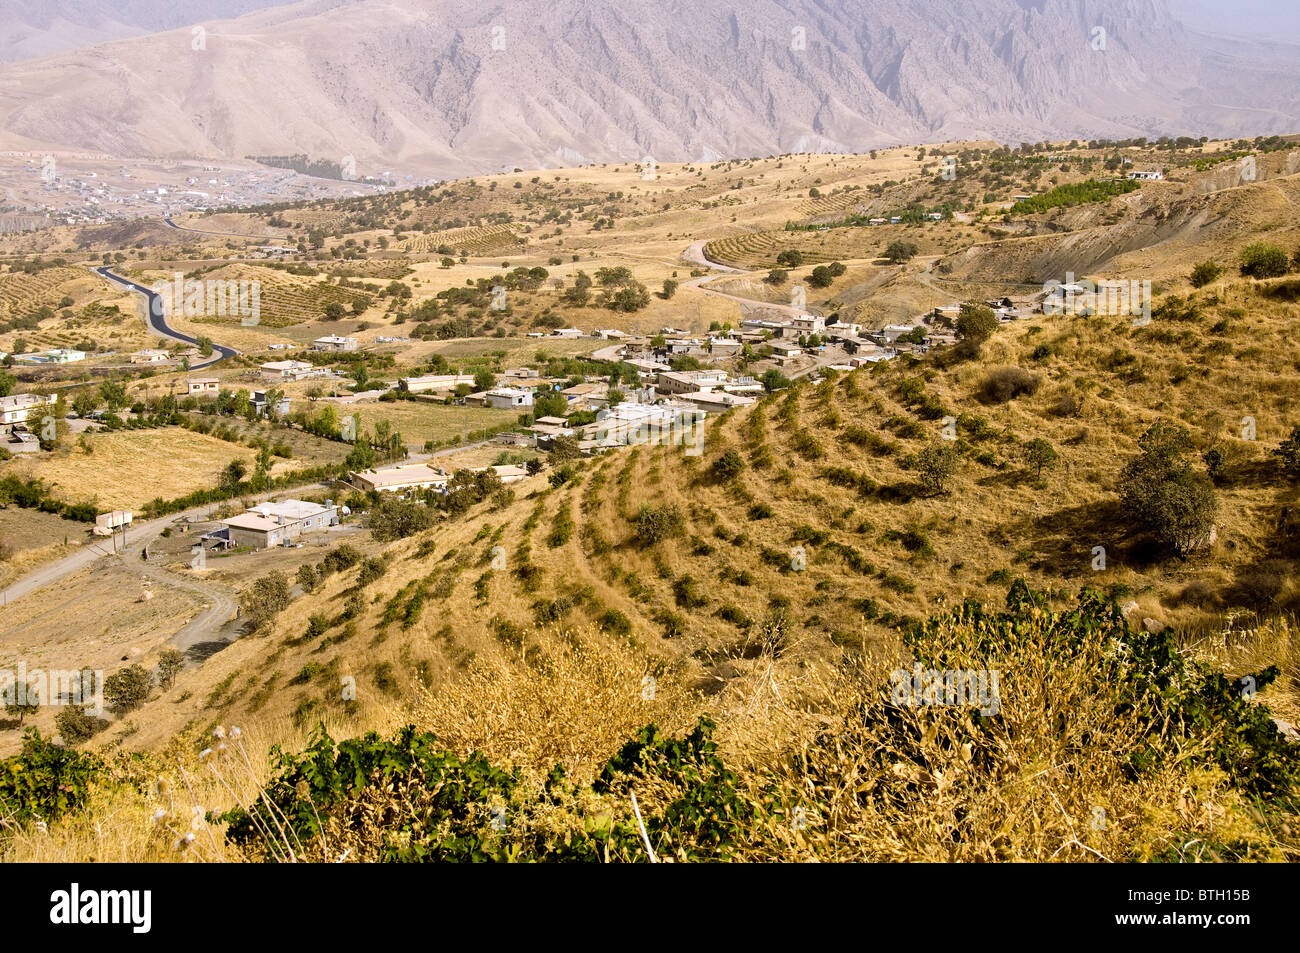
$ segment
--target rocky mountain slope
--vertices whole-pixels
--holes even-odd
[[[200,50],[186,27],[0,68],[0,146],[7,148],[75,147],[125,156],[306,154],[335,161],[354,156],[359,174],[402,169],[443,176],[513,167],[546,167],[655,157],[662,161],[801,151],[859,151],[879,145],[978,136],[1015,142],[1056,137],[1256,134],[1294,129],[1300,119],[1300,61],[1284,47],[1211,40],[1185,31],[1164,0],[1031,0],[774,2],[630,2],[596,6],[584,0],[514,0],[470,8],[408,0],[309,0],[210,24]]]

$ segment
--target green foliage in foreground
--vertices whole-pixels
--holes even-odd
[[[1232,680],[1200,663],[1187,660],[1171,628],[1153,634],[1142,628],[1130,630],[1113,598],[1085,588],[1076,607],[1064,612],[1048,612],[1045,597],[1017,579],[1009,589],[1006,611],[992,612],[970,600],[956,615],[981,637],[974,653],[989,658],[1012,658],[1024,637],[1024,622],[1036,619],[1041,642],[1062,667],[1076,662],[1092,672],[1099,691],[1112,691],[1116,714],[1136,712],[1149,731],[1145,747],[1130,753],[1127,768],[1133,780],[1191,740],[1208,740],[1212,761],[1226,773],[1233,785],[1255,796],[1286,796],[1300,781],[1300,745],[1287,741],[1274,724],[1267,706],[1252,701],[1253,695],[1275,681],[1281,672],[1276,666]],[[967,668],[969,659],[949,658],[942,616],[923,623],[907,639],[917,658],[928,668]]]
[[[751,806],[738,795],[735,778],[716,755],[712,722],[705,718],[683,740],[664,737],[653,724],[643,729],[607,763],[595,784],[583,791],[566,780],[562,766],[553,768],[535,804],[521,806],[521,776],[495,767],[479,752],[462,758],[439,747],[434,736],[408,725],[390,742],[373,733],[337,744],[320,729],[306,751],[292,755],[273,749],[274,776],[265,789],[279,816],[284,818],[297,841],[307,844],[320,835],[329,818],[349,825],[375,813],[370,796],[389,789],[403,793],[382,807],[379,860],[402,862],[560,861],[645,860],[647,855],[636,823],[614,819],[612,810],[586,815],[580,828],[557,833],[543,826],[519,823],[520,815],[572,804],[579,795],[604,794],[625,802],[632,782],[668,784],[681,793],[661,812],[643,817],[650,841],[679,860],[725,859],[751,813]],[[276,827],[264,803],[257,803],[251,813],[238,808],[221,818],[229,823],[228,839],[255,848],[265,845],[262,832]]]
[[[320,728],[304,751],[289,753],[273,747],[265,797],[213,819],[227,824],[226,837],[254,858],[282,858],[288,842],[300,858],[319,859],[323,844],[347,843],[358,861],[647,861],[647,838],[658,859],[689,862],[788,857],[796,840],[800,857],[888,859],[869,842],[871,824],[929,839],[925,857],[1029,858],[1036,846],[1022,841],[1009,853],[979,840],[990,832],[970,820],[1029,765],[1103,766],[1107,793],[1141,802],[1153,780],[1174,788],[1191,769],[1212,768],[1244,801],[1260,827],[1256,840],[1228,832],[1211,846],[1218,859],[1260,858],[1270,845],[1268,831],[1295,822],[1300,746],[1285,739],[1254,695],[1279,677],[1276,666],[1234,679],[1185,655],[1174,632],[1131,631],[1113,598],[1086,589],[1068,609],[1052,610],[1045,596],[1016,579],[1002,608],[970,602],[910,627],[904,644],[922,669],[943,671],[1002,670],[1006,677],[994,712],[949,704],[919,708],[900,702],[878,678],[863,680],[849,702],[806,744],[742,773],[722,761],[707,716],[682,737],[670,737],[651,724],[625,742],[588,784],[571,781],[558,764],[542,779],[492,763],[485,755],[451,753],[431,734],[408,725],[388,741],[375,733],[337,743]],[[0,761],[0,810],[15,823],[57,820],[84,807],[93,787],[124,780],[97,757],[56,745],[29,729],[20,755]],[[1148,837],[1137,829],[1116,841],[1110,860],[1181,858],[1179,827]],[[966,768],[950,773],[941,800],[926,779],[949,764],[958,745]],[[1056,791],[1065,798],[1071,781],[1063,773]],[[636,794],[645,834],[630,807]],[[808,817],[807,838],[791,822]]]
[[[0,761],[0,812],[14,821],[40,820],[48,822],[56,820],[83,805],[101,764],[95,756],[58,745],[45,738],[34,728],[28,728],[25,733],[20,754]]]
[[[392,861],[643,861],[649,858],[639,827],[629,809],[632,792],[638,792],[647,837],[659,857],[693,862],[781,854],[783,847],[766,839],[778,827],[788,829],[792,803],[812,817],[831,816],[833,791],[843,793],[845,763],[852,762],[857,796],[896,816],[924,809],[927,795],[912,790],[911,769],[932,770],[933,745],[918,732],[915,712],[868,688],[839,724],[778,765],[741,778],[724,764],[713,740],[714,725],[706,716],[683,738],[667,737],[651,724],[623,745],[589,786],[570,783],[558,764],[540,786],[490,763],[481,753],[460,757],[441,748],[434,736],[407,726],[390,742],[373,733],[337,744],[321,731],[299,755],[273,751],[274,776],[266,788],[271,801],[304,846],[343,831],[372,831],[374,858]],[[1300,746],[1285,740],[1252,694],[1278,677],[1276,667],[1234,681],[1184,656],[1171,632],[1130,631],[1113,598],[1085,589],[1072,609],[1051,612],[1044,596],[1015,581],[1001,610],[971,603],[916,625],[905,639],[922,667],[947,670],[979,668],[982,660],[1001,660],[1012,671],[1027,672],[1026,652],[1044,666],[1047,679],[1094,696],[1101,723],[1137,721],[1140,743],[1112,753],[1101,740],[1079,749],[1078,756],[1114,760],[1119,784],[1141,785],[1148,774],[1189,761],[1222,770],[1230,784],[1264,812],[1286,811],[1300,776]],[[1008,721],[1006,709],[987,716],[970,709],[940,706],[929,714],[972,739],[971,770],[950,794],[975,800],[1013,772],[1017,727],[1036,712],[1022,707]],[[263,837],[274,828],[265,804],[227,814],[229,838],[259,855],[272,852]],[[853,830],[828,830],[819,849],[833,853],[854,838]],[[1044,729],[1069,741],[1071,726]],[[847,762],[836,757],[845,744],[854,753]]]

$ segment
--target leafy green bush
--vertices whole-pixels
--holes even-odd
[[[731,482],[745,469],[745,461],[739,452],[732,447],[722,454],[711,466],[711,471],[715,480],[719,482]]]
[[[434,514],[429,507],[420,502],[400,500],[389,496],[380,501],[370,512],[369,525],[374,538],[382,542],[388,542],[409,537],[428,528],[433,524]]]
[[[357,859],[394,862],[641,861],[648,859],[640,830],[627,807],[630,788],[667,791],[657,811],[643,801],[644,829],[657,854],[681,861],[726,860],[742,842],[756,809],[740,792],[736,776],[722,763],[712,738],[714,723],[705,717],[682,739],[664,736],[653,723],[640,731],[605,764],[593,785],[582,786],[569,782],[561,765],[550,771],[541,790],[526,789],[519,773],[498,768],[479,752],[463,758],[440,747],[435,736],[407,725],[389,742],[375,733],[336,743],[320,728],[304,751],[294,755],[272,748],[272,776],[265,786],[266,800],[222,814],[228,840],[271,859],[285,856],[278,830],[292,843],[306,845],[308,858],[328,833],[335,845],[344,834],[359,848]],[[375,841],[356,844],[358,832]],[[572,805],[582,803],[589,809],[577,813]],[[534,816],[546,816],[547,823],[532,823]]]
[[[1243,248],[1240,257],[1240,274],[1258,279],[1278,277],[1287,273],[1289,265],[1288,255],[1282,248],[1265,242],[1256,242]]]
[[[78,809],[85,803],[91,784],[102,765],[97,757],[58,745],[42,737],[37,729],[29,728],[25,731],[20,753],[0,761],[0,803],[5,815],[17,821],[36,819],[50,822]]]
[[[684,530],[684,519],[679,509],[674,505],[655,505],[645,504],[640,507],[634,521],[636,539],[642,546],[651,546],[662,540],[679,536]]]

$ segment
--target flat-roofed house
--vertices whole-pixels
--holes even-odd
[[[327,335],[315,339],[312,344],[312,350],[339,352],[351,352],[357,349],[358,343],[356,337],[347,337],[335,335]]]
[[[825,319],[820,316],[808,314],[802,314],[793,318],[790,322],[790,327],[800,334],[818,334],[825,330]]]
[[[402,492],[419,489],[443,489],[450,480],[450,475],[441,470],[422,463],[408,463],[376,470],[353,471],[350,475],[350,482],[362,491],[393,492]]]
[[[699,370],[697,371],[670,371],[658,373],[655,388],[660,394],[685,394],[722,386],[727,380],[727,372],[720,370]]]
[[[571,409],[597,408],[605,406],[608,401],[609,386],[607,382],[584,382],[564,388],[561,392],[568,402]]]
[[[169,360],[169,355],[167,351],[156,349],[145,349],[133,353],[130,359],[132,364],[153,364],[165,362]]]
[[[287,380],[296,380],[306,376],[314,371],[314,365],[308,362],[291,360],[262,363],[259,367],[265,377],[272,379]]]
[[[517,388],[497,388],[487,391],[484,396],[486,405],[498,409],[526,408],[533,406],[533,391]]]
[[[232,545],[265,548],[289,544],[304,534],[321,530],[338,523],[337,508],[332,505],[327,506],[300,500],[261,503],[243,514],[222,521]]]
[[[679,399],[690,404],[703,411],[715,413],[721,413],[736,407],[740,407],[752,405],[756,399],[752,397],[730,393],[720,390],[712,390],[681,394]]]
[[[460,374],[443,374],[401,378],[398,385],[399,390],[410,393],[423,393],[441,391],[452,391],[462,384],[473,387],[475,380],[474,375]]]
[[[187,381],[188,391],[188,395],[204,396],[215,396],[219,393],[220,387],[220,382],[218,378],[192,378]]]
[[[528,472],[525,467],[516,465],[496,465],[491,468],[501,480],[503,484],[509,485],[527,478]]]
[[[10,425],[28,422],[30,416],[35,412],[39,417],[39,411],[49,406],[53,406],[57,401],[57,396],[52,394],[48,395],[29,393],[18,394],[0,397],[0,425]]]
[[[260,417],[268,414],[268,391],[264,389],[252,390],[251,400],[254,410]],[[277,416],[284,417],[290,413],[291,399],[285,395],[280,394],[275,406],[269,409]]]

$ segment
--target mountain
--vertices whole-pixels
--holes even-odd
[[[112,0],[0,0],[0,64],[55,54],[89,45],[196,24],[217,17],[234,17],[254,10],[285,3],[290,0]]]
[[[757,0],[627,0],[615,5],[579,0],[511,0],[470,7],[405,0],[307,0],[209,24],[199,50],[187,28],[121,40],[0,68],[0,148],[72,147],[126,156],[241,156],[298,153],[337,161],[354,156],[360,174],[397,169],[448,176],[518,167],[546,167],[653,157],[665,161],[804,151],[857,151],[883,145],[960,138],[996,138],[1003,141],[1182,134],[1230,136],[1293,131],[1300,123],[1300,59],[1294,46],[1205,36],[1187,31],[1164,0]]]

